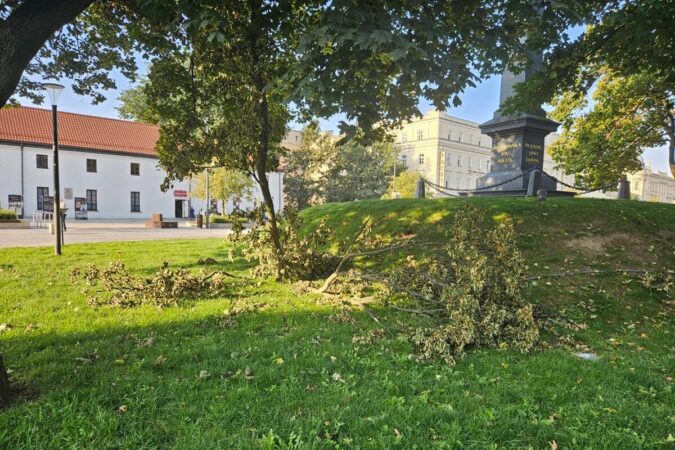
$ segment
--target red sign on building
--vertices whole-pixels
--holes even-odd
[[[183,190],[174,190],[174,197],[177,198],[187,198],[188,196],[188,195],[187,191]]]

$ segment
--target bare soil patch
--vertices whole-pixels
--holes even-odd
[[[649,259],[649,242],[634,235],[619,232],[606,235],[586,235],[571,239],[564,243],[567,248],[591,255],[597,255],[607,252],[610,248],[618,246],[622,248],[626,253],[637,260],[644,261]]]

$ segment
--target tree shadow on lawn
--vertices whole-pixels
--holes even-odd
[[[207,270],[224,270],[230,272],[244,272],[256,266],[255,261],[248,261],[242,257],[241,247],[226,240],[205,239],[208,246],[201,251],[195,246],[193,241],[180,241],[172,242],[172,247],[166,249],[164,257],[154,257],[150,260],[145,259],[142,253],[137,253],[139,248],[143,248],[147,246],[164,246],[169,242],[157,241],[146,242],[142,241],[103,243],[98,243],[92,246],[85,244],[74,244],[65,250],[67,259],[64,266],[61,260],[55,262],[62,273],[67,273],[75,267],[83,269],[93,260],[106,259],[92,264],[100,268],[106,267],[111,263],[117,261],[123,261],[135,274],[148,276],[153,274],[162,267],[162,262],[166,261],[170,268],[198,269],[203,268]],[[26,258],[48,256],[51,250],[41,248],[31,255],[30,250],[36,250],[28,248],[25,253],[24,249],[12,249],[24,252]],[[210,258],[215,260],[215,264],[200,264],[199,259]],[[144,250],[149,253],[157,251],[156,247]],[[234,258],[230,260],[231,250]]]
[[[528,355],[496,350],[472,352],[453,368],[440,363],[420,363],[410,358],[411,344],[390,329],[383,339],[366,344],[353,343],[353,336],[364,336],[377,325],[363,313],[353,313],[354,323],[339,323],[331,320],[332,308],[297,311],[262,310],[237,317],[237,324],[228,324],[221,315],[156,324],[128,326],[119,325],[101,330],[68,334],[16,335],[3,338],[5,359],[22,385],[41,394],[32,401],[20,400],[0,415],[5,431],[0,433],[0,447],[30,442],[39,447],[68,445],[153,447],[160,446],[254,446],[271,430],[283,443],[295,436],[306,444],[323,446],[343,442],[370,442],[376,447],[389,447],[403,440],[410,445],[428,445],[431,440],[446,440],[448,444],[480,447],[488,444],[545,446],[552,440],[600,445],[615,442],[639,442],[626,431],[640,423],[639,435],[653,443],[667,426],[668,397],[647,397],[636,392],[634,382],[641,375],[606,361],[580,361],[564,351],[541,351]],[[49,427],[51,434],[38,431]]]

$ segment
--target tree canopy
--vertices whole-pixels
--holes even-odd
[[[118,98],[120,105],[116,107],[119,116],[124,119],[153,124],[159,124],[160,118],[148,103],[147,93],[145,92],[146,80],[137,85],[123,91]]]
[[[284,151],[283,163],[285,172],[284,185],[284,191],[287,204],[299,210],[324,201],[325,173],[338,151],[334,136],[320,130],[318,123],[312,122],[302,129],[299,148]]]
[[[650,73],[639,73],[626,77],[608,68],[601,68],[598,73],[599,80],[592,97],[592,107],[585,95],[573,90],[567,92],[555,99],[552,117],[562,123],[563,132],[560,138],[550,146],[549,152],[556,161],[560,162],[565,172],[576,175],[577,184],[585,188],[596,188],[617,182],[627,173],[636,171],[642,168],[641,156],[644,149],[669,144],[671,154],[675,143],[675,96],[666,76],[661,78]]]
[[[419,114],[417,103],[424,98],[440,109],[460,102],[461,91],[486,77],[500,72],[507,66],[516,71],[526,63],[525,46],[546,51],[545,70],[518,90],[521,94],[509,107],[528,111],[527,103],[540,104],[573,87],[587,90],[598,79],[586,68],[605,64],[627,76],[644,70],[674,85],[675,48],[672,27],[675,5],[670,1],[646,0],[587,0],[524,2],[514,0],[471,2],[377,0],[369,2],[354,0],[270,2],[266,1],[114,0],[99,3],[90,0],[13,0],[0,3],[0,107],[13,93],[38,100],[41,96],[33,77],[64,77],[73,82],[76,93],[104,100],[103,90],[116,86],[109,73],[115,68],[130,79],[136,75],[136,56],[161,57],[164,46],[176,44],[176,35],[205,29],[211,42],[218,46],[226,40],[236,47],[241,41],[231,39],[232,15],[258,5],[262,15],[277,31],[274,45],[296,60],[273,82],[285,84],[285,101],[293,101],[304,116],[328,116],[341,112],[367,130],[374,123],[389,124]],[[571,39],[567,30],[580,25],[588,26],[578,39]],[[343,130],[354,134],[355,128],[343,123]],[[581,75],[585,83],[576,83]]]
[[[403,170],[396,177],[392,177],[385,192],[382,197],[384,199],[389,199],[394,198],[394,193],[398,194],[397,198],[414,198],[416,189],[416,186],[420,176],[417,172],[413,171]]]
[[[162,0],[93,2],[84,0],[64,0],[59,6],[69,5],[71,14],[60,18],[62,29],[56,24],[35,38],[43,41],[33,52],[34,60],[14,61],[11,57],[12,43],[7,43],[8,65],[24,71],[38,66],[53,75],[73,78],[81,93],[93,94],[96,101],[102,98],[96,88],[108,88],[115,82],[106,74],[114,67],[131,77],[134,72],[134,52],[160,58],[166,45],[176,44],[176,37],[204,33],[212,44],[236,47],[243,43],[231,33],[251,16],[246,12],[255,9],[261,11],[249,30],[266,28],[274,48],[292,63],[273,80],[306,115],[328,116],[340,112],[360,121],[365,129],[378,122],[389,123],[418,114],[417,103],[427,97],[437,108],[460,102],[459,93],[482,78],[500,72],[505,64],[524,65],[524,46],[520,36],[537,35],[540,46],[547,46],[564,39],[564,30],[583,19],[583,8],[575,3],[573,7],[552,2],[541,12],[533,5],[517,1],[451,2],[436,0],[421,3],[396,0],[359,1],[355,0],[268,2],[270,1]],[[16,31],[14,20],[24,11],[36,20],[30,25],[37,28],[46,18],[37,11],[46,0],[17,0],[2,4],[0,30]],[[21,94],[27,96],[32,85],[24,77]],[[0,105],[7,100],[0,96]]]
[[[102,91],[118,87],[111,73],[115,70],[133,81],[137,70],[136,52],[144,52],[138,28],[132,19],[133,11],[140,12],[145,10],[141,2],[77,0],[52,1],[48,0],[15,0],[0,2],[0,68],[0,108],[15,94],[41,103],[43,96],[39,79],[49,79],[68,78],[76,94],[90,96],[95,104],[106,99]],[[150,42],[149,34],[146,40]]]
[[[320,5],[298,43],[298,65],[282,79],[288,84],[291,96],[303,115],[327,117],[337,113],[344,113],[348,119],[356,119],[366,138],[372,135],[381,138],[388,128],[414,116],[422,116],[417,106],[424,98],[440,110],[461,103],[460,93],[488,76],[500,73],[507,65],[515,70],[527,64],[525,41],[543,48],[566,39],[564,30],[581,19],[579,13],[569,6],[553,1],[541,12],[534,3],[512,1],[452,2],[437,0],[423,2],[336,0]],[[350,137],[357,133],[357,126],[341,123],[341,132]]]
[[[376,198],[380,198],[386,190],[393,173],[393,167],[396,162],[394,149],[391,143],[385,142],[378,142],[366,147],[356,142],[352,141],[340,147],[334,159],[329,162],[328,169],[324,176],[325,182],[325,201],[330,202],[340,202]]]
[[[675,14],[675,5],[674,1],[652,0],[591,0],[582,2],[560,2],[562,8],[568,8],[569,16],[578,15],[577,25],[586,26],[578,38],[562,40],[550,46],[538,45],[541,49],[547,50],[542,71],[527,82],[516,86],[516,94],[506,106],[505,111],[526,111],[534,105],[540,105],[568,91],[587,94],[603,74],[599,69],[603,67],[625,77],[643,74],[649,74],[672,88],[675,84],[675,34],[673,30],[673,18]]]
[[[219,168],[209,170],[209,176],[208,191],[212,200],[219,200],[225,203],[230,199],[234,197],[245,198],[250,198],[251,196],[254,183],[250,176],[240,171]],[[206,184],[206,174],[204,170],[196,176],[197,184],[192,194],[195,198],[206,199],[207,195]]]

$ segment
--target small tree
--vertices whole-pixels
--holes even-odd
[[[224,204],[230,199],[234,197],[247,198],[251,199],[254,182],[250,176],[240,171],[221,168],[211,169],[209,173],[209,185],[210,199],[219,200]],[[206,174],[203,172],[197,176],[197,184],[195,190],[191,193],[195,198],[206,199]]]
[[[299,148],[287,151],[283,159],[286,173],[284,190],[288,205],[300,210],[323,201],[323,197],[325,188],[323,175],[329,166],[329,162],[333,159],[337,151],[335,141],[331,135],[320,130],[318,123],[312,122],[302,130],[301,143]]]
[[[385,193],[382,197],[384,199],[388,199],[393,198],[393,192],[399,192],[399,198],[413,198],[415,193],[417,181],[419,180],[419,174],[415,172],[403,170],[396,177],[391,179]]]
[[[355,142],[350,142],[340,147],[325,176],[325,197],[327,202],[339,202],[375,198],[380,198],[386,190],[393,173],[393,167],[396,161],[393,147],[390,143],[378,142],[368,147],[359,144]]]
[[[143,81],[137,86],[124,90],[118,98],[120,105],[116,107],[119,116],[124,119],[153,124],[159,124],[160,118],[154,110],[148,104],[147,95],[144,91],[147,81]]]

